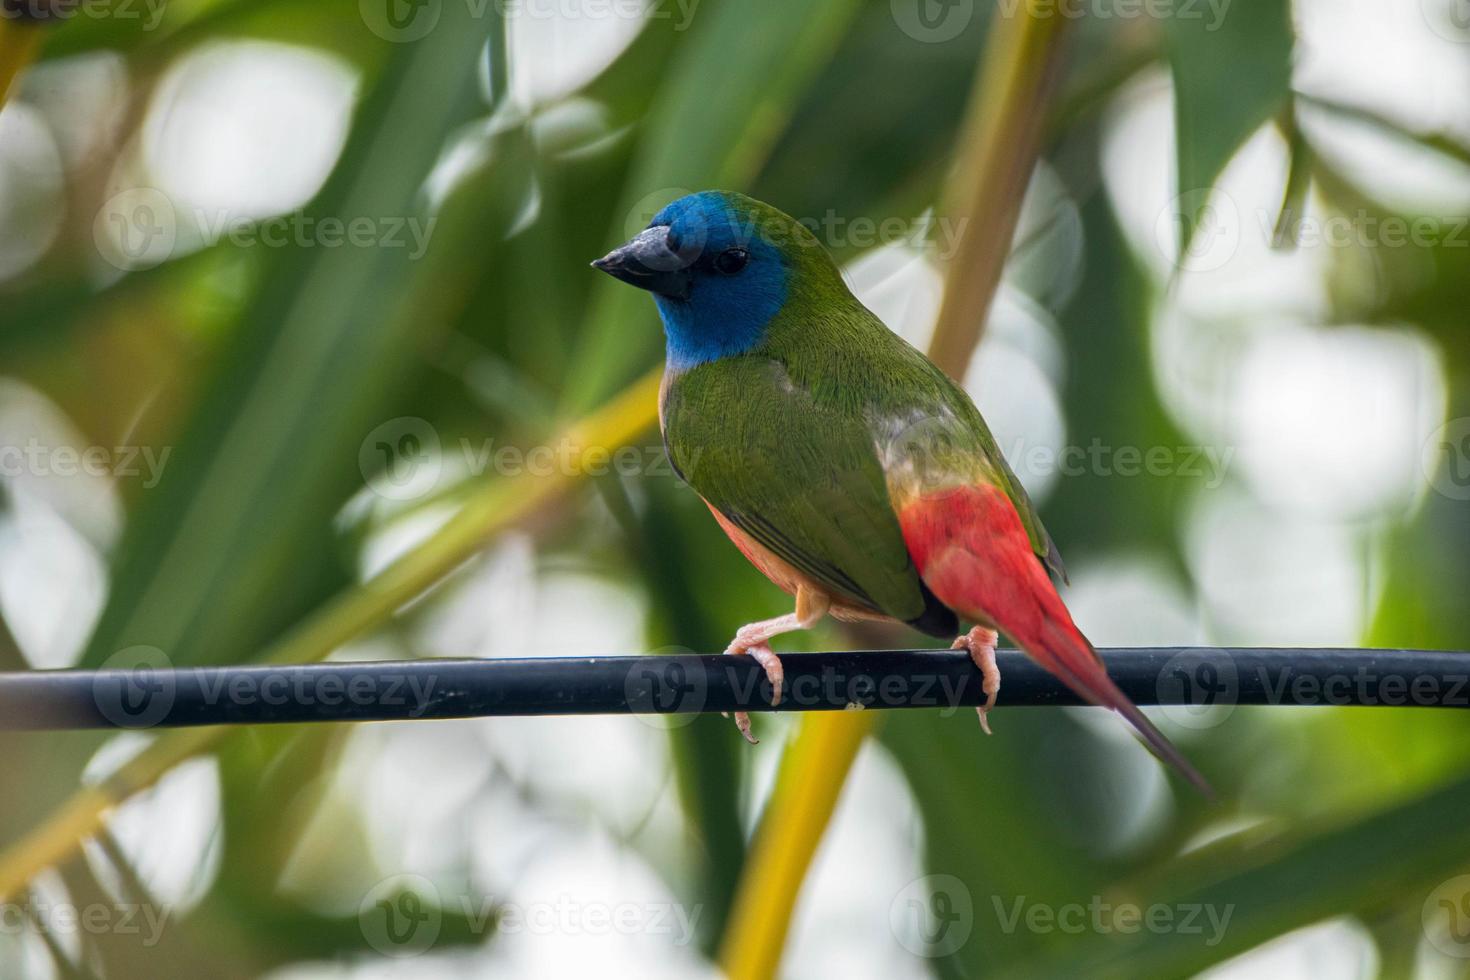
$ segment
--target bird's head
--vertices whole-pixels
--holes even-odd
[[[682,197],[663,208],[642,232],[591,265],[617,278],[652,293],[665,326],[669,366],[675,370],[749,350],[761,342],[768,326],[796,289],[841,282],[836,267],[809,229],[776,208],[734,192],[708,191]]]

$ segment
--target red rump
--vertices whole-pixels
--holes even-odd
[[[908,551],[927,586],[944,603],[965,618],[999,628],[1054,672],[1061,672],[1066,660],[1054,665],[1052,647],[1060,645],[1097,667],[1097,658],[1074,624],[1036,555],[1014,505],[999,487],[984,485],[954,488],[912,500],[898,515]],[[1068,665],[1075,672],[1087,663]]]
[[[1120,711],[1138,730],[1150,747],[1209,795],[1209,786],[1185,759],[1112,682],[1090,642],[1078,630],[1036,554],[1014,505],[997,486],[981,485],[953,488],[912,499],[898,511],[906,546],[923,580],[936,597],[963,618],[998,629],[1087,701]]]

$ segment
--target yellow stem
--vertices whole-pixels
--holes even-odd
[[[4,106],[12,85],[21,72],[33,61],[40,46],[43,28],[39,25],[19,20],[13,16],[0,17],[0,109]]]
[[[344,643],[390,618],[395,612],[481,550],[490,536],[530,515],[584,476],[590,451],[611,452],[636,437],[655,422],[660,370],[647,374],[598,411],[565,431],[557,441],[579,448],[570,472],[545,477],[526,474],[511,480],[493,482],[477,494],[435,535],[363,585],[342,593],[267,649],[259,660],[277,663],[296,663],[322,659]],[[217,727],[180,730],[165,734],[100,785],[79,790],[45,821],[0,854],[0,902],[18,895],[35,874],[66,859],[86,839],[101,830],[106,812],[131,794],[149,786],[171,768],[204,751],[240,728]]]
[[[958,246],[949,263],[941,306],[929,352],[930,358],[953,377],[962,378],[984,329],[989,307],[1002,275],[1030,175],[1034,167],[1046,118],[1045,105],[1058,74],[1060,33],[1067,19],[1037,6],[1038,0],[1030,0],[1009,17],[996,7],[981,68],[972,92],[943,209],[959,231]]]
[[[776,786],[738,888],[719,957],[729,980],[757,980],[775,975],[800,887],[861,745],[874,725],[875,717],[870,711],[814,712],[803,717],[797,736],[783,756]]]
[[[972,91],[946,201],[946,213],[958,218],[959,246],[947,270],[943,300],[929,356],[953,377],[961,378],[976,347],[1012,241],[1025,188],[1038,153],[1045,106],[1055,75],[1062,18],[1028,3],[1012,17],[995,13],[984,58]],[[784,755],[778,785],[767,807],[741,878],[718,959],[731,980],[764,980],[776,974],[801,886],[862,742],[874,724],[868,712],[816,713],[803,716],[797,736]]]

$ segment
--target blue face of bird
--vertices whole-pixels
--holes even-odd
[[[705,192],[684,197],[663,208],[642,233],[592,264],[596,268],[653,294],[665,327],[669,368],[679,370],[704,362],[746,352],[759,343],[770,320],[782,306],[786,296],[790,270],[780,247],[762,236],[754,217],[738,208],[729,196],[719,192]]]

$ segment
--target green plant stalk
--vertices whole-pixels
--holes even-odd
[[[1013,18],[995,15],[956,151],[956,165],[947,194],[949,212],[961,219],[959,247],[947,271],[943,300],[929,357],[953,376],[961,379],[979,340],[1014,235],[1024,192],[1038,155],[1046,104],[1056,78],[1063,18],[1041,12],[1029,1]],[[777,788],[764,814],[736,898],[719,960],[731,980],[761,980],[776,975],[800,888],[860,747],[876,722],[873,714],[865,712],[807,714],[783,759]]]
[[[527,518],[580,480],[588,449],[610,450],[625,444],[653,424],[661,371],[649,373],[593,415],[566,430],[561,439],[581,449],[572,468],[551,476],[523,476],[489,484],[427,542],[411,551],[368,582],[342,593],[266,650],[261,660],[268,663],[297,663],[320,660],[356,636],[390,619],[398,610],[476,554],[492,534]],[[221,738],[245,729],[216,727],[172,732],[156,741],[102,783],[80,789],[44,823],[0,853],[0,902],[17,896],[35,874],[62,861],[104,826],[106,812],[129,796],[153,784],[172,767],[213,747]]]

